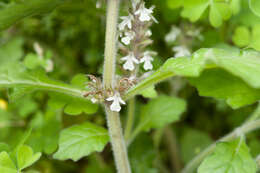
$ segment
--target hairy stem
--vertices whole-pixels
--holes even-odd
[[[206,156],[207,156],[213,152],[216,146],[216,143],[220,141],[229,141],[238,137],[238,130],[239,132],[239,133],[246,134],[252,131],[256,130],[260,128],[260,120],[256,120],[254,121],[246,122],[245,124],[236,129],[232,132],[222,138],[213,144],[211,145],[203,151],[187,164],[187,166],[183,169],[182,173],[193,173],[193,172]]]
[[[111,111],[109,108],[106,108],[107,118],[107,122],[108,122],[110,138],[112,145],[114,157],[116,162],[116,166],[118,171],[118,173],[131,173],[131,171],[128,159],[126,146],[122,132],[122,131],[119,114],[116,112]]]
[[[114,88],[115,65],[116,59],[116,54],[117,48],[116,50],[117,36],[117,22],[118,18],[119,4],[120,0],[107,0],[107,8],[106,29],[105,52],[104,70],[103,77],[104,87],[107,91]],[[131,173],[131,171],[128,159],[126,147],[122,132],[121,124],[120,119],[119,113],[110,110],[108,105],[106,103],[105,107],[106,111],[107,123],[109,130],[110,139],[112,146],[116,166],[118,173]]]
[[[133,98],[129,100],[128,107],[128,111],[126,125],[125,132],[124,136],[125,134],[125,140],[127,141],[129,138],[131,134],[134,122],[135,108],[135,98]]]
[[[119,4],[120,0],[108,0],[107,3],[107,8],[106,29],[105,48],[105,54],[104,67],[103,80],[105,89],[109,89],[113,88],[114,79],[115,73],[115,66],[116,58],[117,46],[116,48],[117,42],[117,22],[118,18]]]

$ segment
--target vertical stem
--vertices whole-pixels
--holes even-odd
[[[135,98],[133,98],[129,100],[128,107],[128,111],[126,125],[125,132],[124,136],[125,134],[125,140],[127,141],[129,138],[131,134],[134,121],[135,109]]]
[[[109,89],[113,88],[113,85],[115,73],[115,67],[116,57],[117,47],[116,49],[117,41],[117,22],[118,18],[119,4],[120,0],[107,0],[107,9],[106,28],[105,48],[104,71],[103,76],[104,88]]]
[[[131,171],[128,159],[126,146],[125,143],[123,136],[122,131],[119,114],[116,112],[111,111],[109,108],[106,108],[107,117],[107,121],[109,128],[110,139],[112,144],[113,152],[115,160],[118,173],[131,173]]]
[[[107,8],[106,29],[105,52],[105,58],[104,65],[103,82],[105,90],[113,89],[114,85],[115,67],[116,57],[117,31],[117,22],[118,18],[119,4],[120,0],[107,0]],[[131,173],[131,171],[128,159],[126,147],[122,132],[121,124],[120,119],[119,113],[111,111],[107,104],[105,106],[106,111],[107,123],[109,130],[110,139],[112,146],[116,166],[118,173]]]

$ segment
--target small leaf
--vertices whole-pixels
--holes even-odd
[[[198,20],[202,15],[207,8],[208,8],[209,4],[208,0],[196,0],[198,1],[190,0],[185,0],[184,3],[184,8],[181,14],[182,16],[190,19],[190,21],[194,22]]]
[[[88,122],[85,123],[80,125],[76,125],[68,128],[62,131],[60,136],[59,143],[59,150],[54,154],[54,158],[61,160],[72,159],[73,161],[77,161],[83,157],[88,155],[96,151],[101,152],[109,140],[109,137],[106,129],[103,128]]]
[[[253,13],[258,16],[260,17],[260,1],[258,0],[249,0],[249,6]]]
[[[15,165],[11,159],[7,152],[4,151],[0,153],[0,172],[3,173],[17,173],[17,171]]]
[[[257,168],[256,163],[252,157],[250,155],[248,148],[243,139],[236,139],[236,140],[229,142],[224,142],[218,143],[214,152],[214,153],[207,157],[205,159],[199,167],[198,169],[198,173],[255,173]]]
[[[156,98],[158,95],[156,91],[154,86],[152,86],[148,88],[141,93],[143,97],[148,98]]]
[[[17,163],[19,170],[21,170],[30,166],[34,163],[40,159],[41,155],[41,153],[36,153],[34,154],[32,149],[31,148],[31,147],[24,145],[20,147],[19,147],[17,151]]]
[[[248,28],[244,26],[240,26],[241,27],[237,27],[235,30],[235,32],[232,39],[235,44],[240,47],[244,47],[248,45],[250,41],[250,32]]]
[[[184,100],[174,97],[164,96],[160,96],[157,98],[152,100],[146,105],[142,109],[140,121],[137,127],[137,129],[141,129],[145,131],[149,131],[152,128],[159,128],[163,127],[168,124],[176,121],[179,120],[180,116],[186,109],[186,103]]]

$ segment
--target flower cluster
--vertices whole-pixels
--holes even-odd
[[[92,102],[92,103],[111,102],[113,103],[110,106],[111,110],[114,111],[118,112],[122,109],[121,108],[120,104],[125,104],[121,97],[122,93],[123,93],[136,83],[135,79],[132,77],[128,78],[124,78],[118,79],[115,87],[114,90],[110,89],[104,89],[101,79],[96,77],[92,75],[87,75],[90,80],[91,81],[87,82],[87,88],[88,92],[84,93],[83,96],[85,97],[89,97]]]
[[[137,69],[138,71],[139,64],[143,64],[144,70],[152,70],[153,66],[152,64],[154,52],[146,50],[145,49],[148,45],[152,43],[152,41],[149,37],[153,34],[149,28],[153,22],[157,22],[155,18],[154,18],[152,14],[155,6],[148,8],[145,7],[145,3],[141,1],[137,2],[133,2],[131,10],[129,11],[129,15],[120,17],[121,21],[118,26],[121,42],[124,45],[121,45],[121,49],[123,49],[125,55],[120,59],[123,63],[123,69],[132,73],[130,74],[136,74]]]
[[[91,100],[93,103],[100,102],[104,102],[109,105],[111,110],[117,112],[121,111],[121,105],[125,104],[124,100],[122,99],[122,95],[131,87],[134,85],[146,75],[153,69],[153,57],[156,53],[146,49],[153,42],[149,37],[153,34],[149,28],[153,22],[157,22],[152,14],[155,7],[146,8],[143,0],[133,0],[131,9],[129,11],[129,15],[120,17],[121,20],[118,26],[119,35],[120,39],[119,47],[121,54],[120,63],[122,63],[122,73],[125,75],[122,77],[117,77],[116,83],[114,87],[110,90],[105,90],[101,84],[101,80],[94,77],[90,75],[91,82],[87,85],[90,86],[90,92],[85,93],[85,97],[91,96]],[[142,70],[139,71],[140,64],[144,70],[149,71],[141,75]]]
[[[190,48],[191,50],[193,44],[195,40],[197,44],[197,40],[203,40],[203,36],[201,34],[201,29],[189,24],[182,24],[180,28],[173,25],[169,33],[165,36],[165,40],[167,44],[173,45],[172,50],[175,54],[174,57],[179,57],[190,56],[191,54]]]

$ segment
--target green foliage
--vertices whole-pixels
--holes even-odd
[[[197,155],[207,147],[213,142],[209,135],[206,133],[205,132],[194,129],[186,129],[180,140],[181,150],[181,155],[184,162],[187,163],[193,158]]]
[[[49,105],[54,108],[57,109],[63,108],[64,106],[64,112],[70,115],[78,115],[84,112],[84,113],[88,114],[92,114],[96,112],[97,112],[98,106],[97,104],[94,104],[89,100],[82,98],[74,98],[70,96],[62,94],[60,94],[54,93],[56,94],[51,94],[51,98],[49,101]],[[71,86],[82,89],[82,91],[86,90],[86,84],[87,80],[86,76],[82,74],[77,74],[71,81]]]
[[[68,85],[64,83],[49,79],[42,71],[32,71],[28,72],[21,64],[13,63],[9,63],[2,66],[0,68],[0,87],[3,88],[14,88],[19,89],[20,95],[37,90],[41,90],[52,91],[69,95],[69,96],[83,98],[82,93],[84,93],[84,90],[79,89],[79,88]]]
[[[259,64],[260,66],[260,55],[258,52],[251,50],[246,50],[242,51],[235,49],[202,49],[194,53],[192,57],[172,58],[166,61],[164,65],[152,75],[147,78],[136,86],[129,90],[125,97],[128,98],[138,93],[146,88],[170,77],[178,75],[178,76],[189,77],[191,83],[198,87],[199,91],[202,96],[209,96],[217,98],[225,99],[231,107],[236,108],[253,103],[260,99],[259,95],[260,81],[258,77],[260,74]],[[209,81],[208,75],[211,75],[212,79],[209,79],[215,84],[206,82],[208,79]],[[238,90],[232,90],[230,84],[234,85]],[[227,78],[220,78],[219,75],[225,76],[227,73]],[[204,83],[200,83],[197,81],[202,81],[203,79]],[[208,87],[213,84],[214,88]],[[243,89],[243,93],[240,92],[240,89]],[[236,83],[230,83],[231,80]],[[230,90],[234,91],[230,93]]]
[[[186,103],[184,100],[174,97],[164,96],[160,96],[157,98],[153,99],[146,105],[142,108],[141,117],[140,116],[140,121],[136,128],[137,129],[145,131],[148,131],[153,128],[161,128],[170,123],[175,122],[180,119],[181,114],[186,110]]]
[[[16,173],[21,171],[26,168],[31,166],[31,165],[37,161],[38,161],[41,156],[41,153],[36,153],[34,154],[32,149],[28,146],[24,145],[22,145],[17,148],[15,160],[17,161],[17,164],[11,159],[10,154],[9,155],[6,151],[2,151],[0,154],[0,170],[1,172],[10,173]]]
[[[0,153],[0,170],[1,172],[12,173],[17,173],[17,169],[16,169],[15,165],[9,156],[7,152],[4,151]]]
[[[240,47],[244,47],[248,45],[250,41],[250,32],[248,28],[243,26],[239,26],[241,27],[237,27],[233,36],[233,41],[236,45]]]
[[[131,165],[135,165],[133,167],[133,172],[136,173],[158,173],[158,171],[155,167],[154,162],[156,158],[156,153],[153,148],[152,141],[147,135],[140,135],[134,143],[133,143],[129,149],[129,154]]]
[[[27,0],[26,2],[20,3],[10,4],[0,11],[0,31],[5,29],[7,28],[18,21],[26,17],[36,15],[42,14],[46,13],[50,11],[59,5],[63,4],[63,0],[54,0],[56,1],[50,0]]]
[[[152,86],[148,88],[145,90],[141,92],[143,93],[141,93],[143,97],[148,98],[156,98],[158,95],[156,91],[154,86]]]
[[[33,129],[31,136],[29,138],[27,143],[36,151],[44,152],[44,153],[48,154],[52,154],[57,149],[58,145],[59,132],[60,132],[62,125],[61,119],[61,115],[60,111],[47,111],[44,116],[42,113],[37,113],[34,118],[31,122],[31,126]]]
[[[101,152],[109,140],[109,137],[106,129],[103,128],[88,122],[87,122],[80,125],[76,125],[68,128],[62,131],[60,136],[59,143],[59,150],[54,154],[54,158],[62,160],[71,159],[75,161],[79,160],[83,157],[88,155],[93,152],[97,151]]]
[[[244,26],[241,26],[237,27],[233,36],[233,41],[235,44],[236,45],[240,47],[248,47],[253,48],[257,50],[260,50],[260,42],[258,38],[259,38],[260,34],[260,24],[255,24],[257,25],[252,26],[252,31],[250,31],[248,27]]]
[[[260,2],[257,0],[249,0],[249,4],[250,8],[254,13],[256,15],[260,17]]]
[[[3,64],[14,61],[17,61],[21,59],[24,53],[23,49],[22,48],[23,43],[23,39],[18,37],[11,40],[6,43],[2,44],[0,47],[0,59],[1,65],[5,65]]]
[[[106,4],[104,0],[0,0],[0,172],[12,173],[23,172],[28,173],[51,172],[59,173],[82,172],[112,173],[116,171],[111,150],[103,150],[109,139],[108,133],[105,127],[105,117],[101,107],[82,95],[89,91],[87,87],[88,80],[85,74],[91,74],[101,78],[103,64],[105,24],[104,16]],[[158,53],[153,62],[155,72],[143,80],[137,77],[137,84],[121,96],[126,100],[139,94],[144,97],[137,97],[134,112],[137,116],[132,117],[133,129],[130,133],[128,154],[133,173],[177,172],[172,155],[168,154],[171,147],[177,147],[175,159],[182,163],[179,167],[186,167],[196,155],[203,159],[206,155],[204,151],[213,141],[220,138],[247,119],[256,107],[254,103],[260,100],[260,53],[254,50],[260,50],[260,27],[259,0],[253,0],[151,0],[146,2],[147,8],[155,4],[154,17],[160,22],[151,27],[153,46],[149,47]],[[199,173],[210,172],[236,172],[247,173],[256,172],[254,160],[259,154],[259,144],[258,133],[247,135],[248,149],[244,142],[235,141],[218,143],[215,152],[206,158],[199,169]],[[176,133],[176,146],[163,143],[164,128],[167,124]],[[187,57],[165,59],[173,56],[172,46],[186,46],[193,54]],[[181,31],[176,40],[170,45],[163,40],[173,26]],[[131,1],[122,1],[120,15],[125,17]],[[127,78],[133,75],[126,71],[122,72],[117,61],[116,67],[119,78]],[[120,113],[123,131],[127,122],[127,112],[124,107]],[[32,50],[35,42],[42,44],[43,57]],[[39,159],[42,152],[43,156],[31,169],[29,167]],[[212,97],[218,100],[198,97],[197,91],[200,96]],[[256,114],[249,117],[250,120],[260,117]],[[54,159],[63,160],[70,159],[77,162],[68,161],[62,162]],[[144,71],[139,70],[136,75],[141,76]],[[118,59],[126,54],[122,51]],[[49,71],[50,60],[53,68]],[[95,116],[86,116],[86,114],[95,114]],[[166,82],[154,86],[161,81]],[[238,49],[231,46],[236,46],[243,49]],[[61,81],[71,81],[67,84]],[[220,169],[213,169],[221,165]]]
[[[17,165],[20,171],[23,169],[24,169],[30,166],[37,161],[41,157],[41,153],[36,153],[34,154],[32,149],[28,146],[24,145],[20,147],[19,148],[17,152]]]
[[[232,0],[228,1],[222,0],[195,0],[197,1],[191,0],[168,0],[168,3],[171,8],[176,8],[183,7],[183,9],[181,13],[182,17],[188,18],[190,21],[194,22],[200,19],[204,12],[209,8],[209,19],[212,26],[217,27],[221,26],[223,22],[223,21],[228,19],[234,14],[238,13],[240,8],[240,0]]]
[[[207,157],[206,158],[203,162],[198,169],[198,173],[214,173],[218,172],[235,173],[255,173],[257,168],[256,164],[254,160],[250,155],[249,150],[244,140],[240,139],[235,140],[230,142],[226,142],[218,143],[214,153]]]

